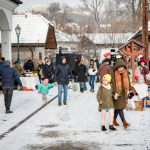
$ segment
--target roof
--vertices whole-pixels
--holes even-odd
[[[48,27],[52,25],[52,23],[50,22],[42,16],[40,15],[13,15],[12,18],[12,23],[13,21],[12,27],[11,38],[11,42],[12,44],[16,44],[17,42],[17,38],[16,34],[15,29],[18,23],[21,28],[21,31],[19,41],[21,43],[43,43],[45,44],[47,40],[47,34],[49,29],[51,29]],[[1,41],[1,34],[0,36],[0,43]],[[55,39],[52,41],[55,42]],[[55,46],[54,48],[56,48],[56,43]]]
[[[19,0],[9,0],[17,4],[21,4],[24,3]]]
[[[123,44],[127,42],[129,38],[130,37],[134,34],[132,33],[99,33],[95,34],[85,34],[85,36],[86,36],[92,41],[96,44]]]

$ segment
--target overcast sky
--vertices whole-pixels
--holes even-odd
[[[81,0],[20,0],[24,3],[20,5],[19,6],[17,9],[20,13],[21,12],[27,11],[27,9],[34,5],[45,3],[53,3],[54,2],[67,3],[69,6],[74,7],[79,4],[81,4],[80,1]]]

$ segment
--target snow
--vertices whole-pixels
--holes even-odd
[[[120,118],[118,116],[118,122],[120,125],[115,132],[110,131],[102,132],[100,122],[101,114],[98,110],[98,104],[96,99],[96,95],[99,85],[100,84],[95,84],[95,88],[96,92],[91,94],[89,91],[90,87],[88,85],[88,90],[82,94],[78,91],[74,93],[70,88],[68,91],[68,105],[64,106],[58,107],[57,103],[57,98],[27,121],[0,141],[1,149],[6,150],[39,150],[44,149],[63,150],[81,150],[85,149],[90,150],[131,150],[135,149],[144,150],[148,150],[150,146],[150,109],[146,108],[145,111],[125,111],[125,118],[132,125],[127,129],[125,130],[122,125]],[[42,105],[41,95],[37,95],[37,91],[28,92],[24,92],[16,91],[14,93],[11,109],[15,112],[12,114],[4,114],[4,107],[3,96],[0,96],[1,101],[0,102],[0,134],[5,132],[37,109]],[[49,100],[57,95],[57,85],[51,89],[48,98]],[[106,128],[108,128],[109,117],[107,113],[106,124]]]

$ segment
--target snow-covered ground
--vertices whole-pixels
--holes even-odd
[[[74,92],[69,88],[68,95],[68,105],[59,107],[58,106],[57,98],[47,106],[40,111],[27,121],[0,141],[0,149],[3,150],[146,150],[150,149],[150,109],[147,108],[145,111],[131,111],[125,112],[126,119],[131,125],[128,129],[124,130],[120,118],[118,118],[118,122],[120,125],[115,133],[111,131],[103,132],[101,130],[100,119],[100,115],[101,115],[98,111],[98,104],[96,99],[96,95],[98,88],[99,84],[96,84],[96,93],[90,93],[89,90],[82,94],[78,91],[79,92]],[[5,109],[2,95],[0,95],[0,135],[8,130],[29,115],[37,109],[42,106],[41,95],[37,95],[37,91],[27,92],[23,92],[15,91],[14,94],[12,103],[11,108],[14,112],[13,114],[4,114]],[[49,100],[57,95],[57,85],[51,89],[48,98]],[[108,129],[108,125],[109,117],[107,113],[106,126]]]

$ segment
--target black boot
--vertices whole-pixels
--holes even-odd
[[[80,86],[80,93],[82,89]]]
[[[7,110],[6,109],[6,113],[13,113],[13,111]]]
[[[115,131],[117,129],[113,127],[113,125],[109,125],[109,130]]]
[[[102,126],[101,130],[103,131],[107,131],[108,130],[104,127],[106,126]]]
[[[81,93],[83,93],[83,88],[81,88]]]

